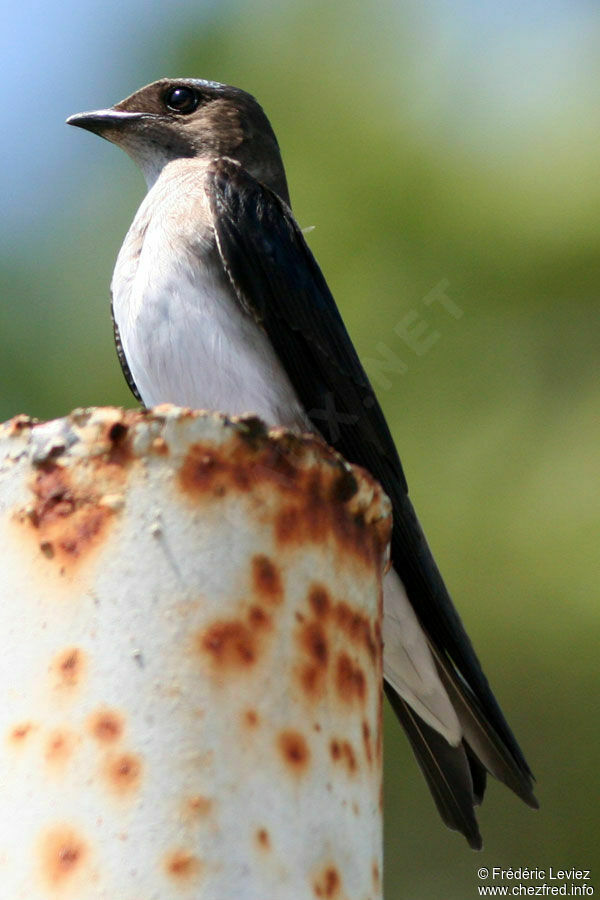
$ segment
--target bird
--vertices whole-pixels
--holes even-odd
[[[166,402],[181,406],[222,411],[229,415],[253,412],[269,426],[281,426],[322,436],[349,462],[365,468],[381,485],[392,503],[391,567],[384,580],[384,689],[392,707],[404,729],[443,821],[477,850],[483,845],[474,808],[482,801],[489,772],[534,809],[533,775],[494,695],[432,555],[412,505],[398,452],[381,408],[322,273],[293,214],[279,145],[267,116],[255,98],[244,90],[218,82],[189,78],[162,78],[140,89],[112,107],[70,116],[66,123],[91,131],[121,147],[141,169],[148,189],[119,252],[111,285],[113,328],[118,355],[126,379],[135,397],[147,407]]]

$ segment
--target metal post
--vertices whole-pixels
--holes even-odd
[[[8,900],[174,900],[301,900],[305,897],[374,900],[381,898],[381,584],[390,526],[389,504],[376,483],[314,438],[267,430],[254,418],[236,420],[164,406],[152,411],[84,410],[42,425],[20,416],[0,428],[0,685],[0,895]]]

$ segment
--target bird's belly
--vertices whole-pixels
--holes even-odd
[[[171,278],[163,278],[151,288],[135,279],[125,299],[114,286],[114,312],[123,348],[133,379],[145,405],[150,406],[165,402],[196,408],[220,411],[230,415],[254,413],[271,425],[281,425],[302,430],[312,429],[286,373],[262,328],[243,311],[225,283],[205,272],[202,277],[187,275],[180,270]]]

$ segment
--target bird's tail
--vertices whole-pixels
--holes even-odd
[[[474,811],[474,805],[482,799],[476,794],[470,761],[463,743],[455,747],[418,716],[387,681],[384,686],[390,704],[404,729],[442,819],[447,826],[463,834],[473,849],[481,849],[482,841]],[[485,785],[485,770],[483,770],[483,788]],[[476,774],[480,783],[480,770]]]
[[[399,721],[406,733],[417,761],[425,778],[441,818],[447,826],[463,834],[473,849],[481,849],[482,843],[474,808],[481,803],[485,791],[487,771],[499,779],[532,808],[539,807],[532,789],[532,777],[523,770],[480,710],[478,702],[459,674],[433,651],[440,677],[457,716],[463,736],[457,746],[453,746],[434,728],[423,720],[389,682],[384,683],[386,695]]]
[[[487,771],[498,778],[530,806],[536,808],[537,803],[532,790],[532,775],[523,758],[498,731],[475,693],[451,662],[448,655],[441,652],[427,636],[412,608],[402,582],[395,571],[391,569],[384,581],[384,673],[386,694],[407,736],[443,820],[448,826],[463,833],[472,848],[482,847],[474,809],[481,802],[485,790]],[[511,732],[505,727],[515,746]]]

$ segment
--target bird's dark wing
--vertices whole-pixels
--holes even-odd
[[[383,487],[393,503],[392,559],[413,607],[454,689],[471,711],[501,759],[494,772],[532,806],[531,771],[491,691],[469,639],[445,587],[410,502],[404,475],[387,423],[322,274],[285,202],[229,159],[215,159],[209,167],[207,189],[219,253],[242,305],[252,313],[262,324],[313,424],[344,457],[370,471]]]

